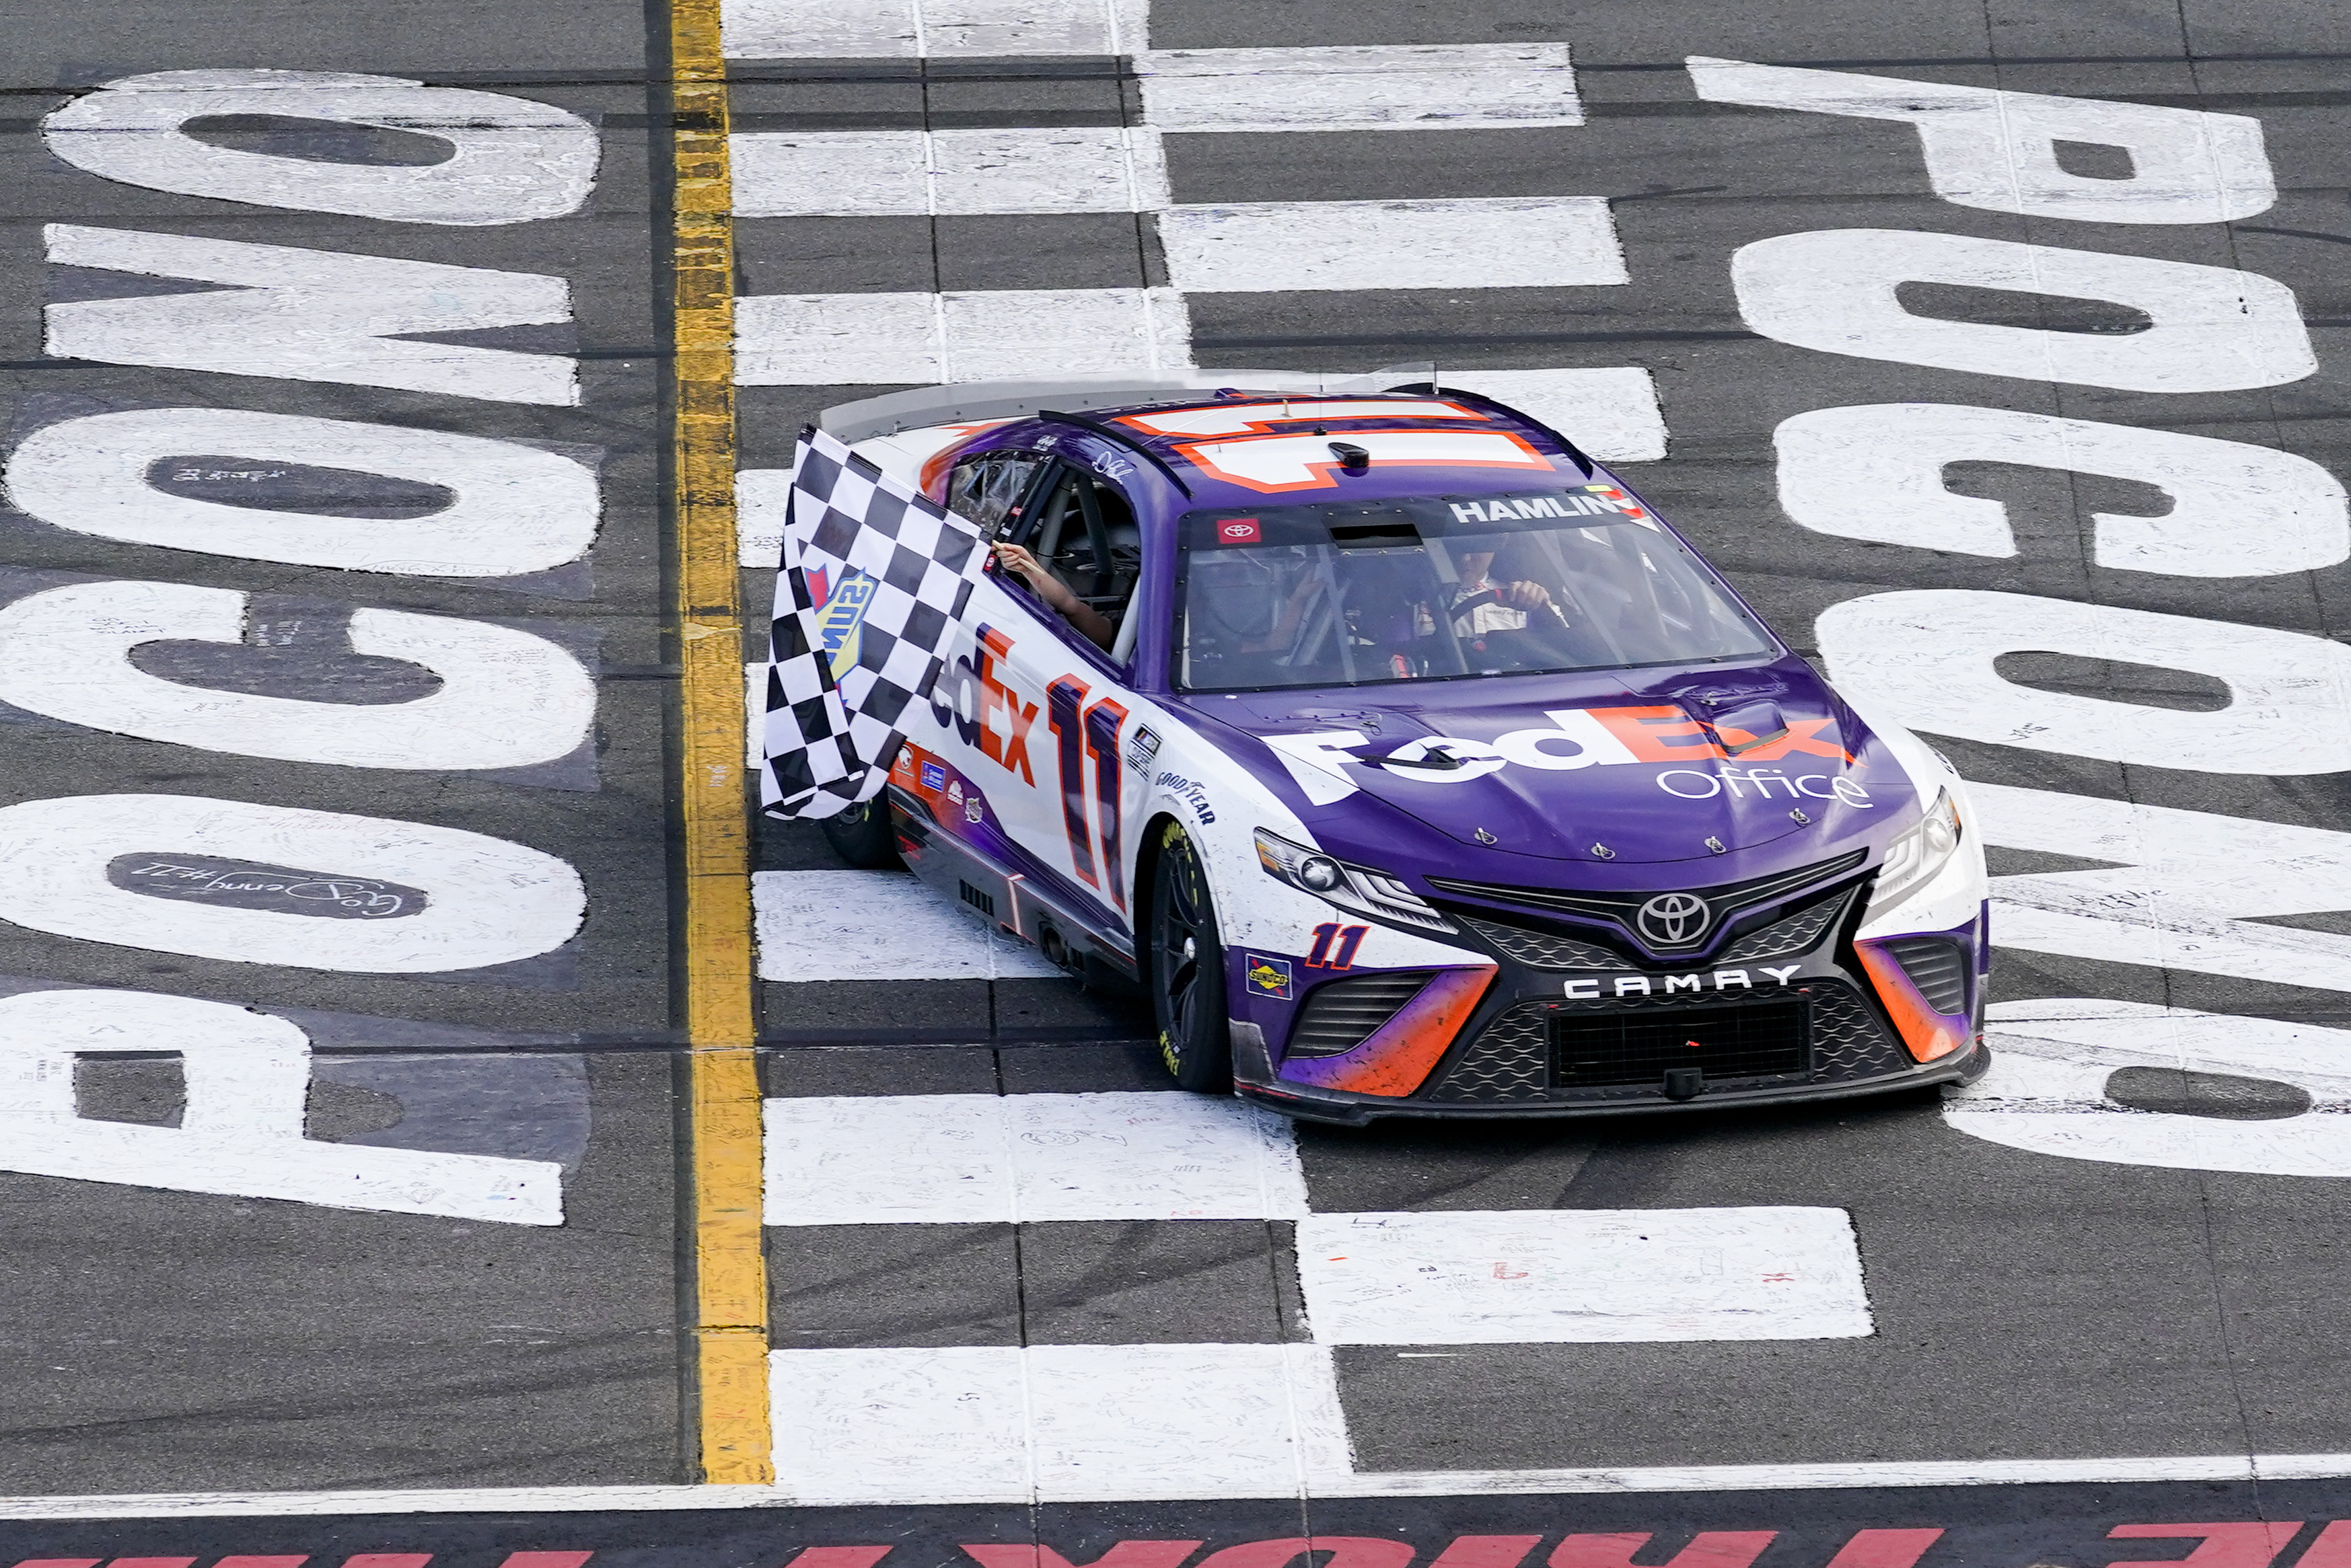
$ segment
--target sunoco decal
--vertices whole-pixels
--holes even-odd
[[[1292,967],[1287,960],[1247,953],[1245,957],[1244,976],[1249,994],[1278,1000],[1290,1000],[1292,993]]]

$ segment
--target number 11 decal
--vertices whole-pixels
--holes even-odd
[[[1313,943],[1304,961],[1306,967],[1344,970],[1352,967],[1355,954],[1367,933],[1367,925],[1358,924],[1343,926],[1333,921],[1313,927]]]
[[[1094,761],[1098,833],[1105,874],[1114,903],[1123,909],[1125,906],[1122,874],[1122,817],[1123,768],[1119,749],[1119,735],[1128,711],[1122,704],[1105,697],[1084,712],[1086,747]]]
[[[1052,681],[1047,689],[1050,725],[1056,738],[1064,826],[1076,874],[1090,887],[1100,888],[1106,877],[1113,902],[1122,909],[1125,907],[1121,872],[1123,769],[1117,740],[1128,711],[1123,705],[1107,697],[1084,709],[1088,686],[1073,676],[1064,675]],[[1097,877],[1092,843],[1088,832],[1088,805],[1083,778],[1084,754],[1092,756],[1102,877]]]

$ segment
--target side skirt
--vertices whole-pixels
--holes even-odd
[[[1001,929],[1037,947],[1061,967],[1081,974],[1090,954],[1130,983],[1141,981],[1135,953],[1126,934],[1111,929],[1023,873],[1006,871],[936,826],[924,803],[893,785],[888,790],[901,851],[910,869],[942,895],[995,920]]]

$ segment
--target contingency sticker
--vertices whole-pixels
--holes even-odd
[[[1245,978],[1250,994],[1289,1001],[1292,994],[1292,969],[1289,961],[1249,953],[1245,955]]]

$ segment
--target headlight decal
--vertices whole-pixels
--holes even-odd
[[[1471,1016],[1498,973],[1499,966],[1490,964],[1440,971],[1416,995],[1361,1044],[1341,1055],[1283,1061],[1276,1076],[1280,1081],[1364,1095],[1400,1098],[1413,1094],[1423,1085]]]
[[[1262,868],[1271,877],[1346,911],[1425,930],[1449,933],[1457,929],[1452,921],[1415,893],[1401,879],[1375,869],[1343,862],[1259,827],[1254,836],[1256,851]]]
[[[1948,788],[1939,792],[1922,819],[1895,839],[1878,870],[1864,922],[1893,909],[1939,874],[1960,846],[1966,830]]]

